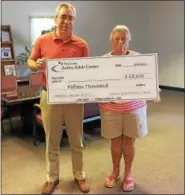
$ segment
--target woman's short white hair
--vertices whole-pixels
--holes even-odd
[[[72,4],[68,3],[64,3],[60,4],[58,7],[57,5],[56,11],[56,15],[57,17],[60,10],[62,7],[71,8],[74,14],[75,19],[76,17],[76,10],[74,6]]]
[[[112,36],[114,32],[119,31],[126,31],[127,37],[129,42],[130,40],[131,42],[131,35],[130,31],[128,27],[124,25],[119,25],[115,26],[111,33],[110,38],[110,42],[112,40]]]

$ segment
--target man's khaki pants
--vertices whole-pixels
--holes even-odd
[[[72,165],[74,177],[77,179],[84,179],[85,175],[83,168],[83,145],[82,140],[83,130],[83,126],[84,106],[81,104],[54,105],[47,105],[47,92],[43,90],[42,93],[40,103],[43,122],[44,127],[45,131],[46,143],[46,163],[47,177],[47,181],[52,182],[59,178],[59,156],[60,142],[62,134],[62,129],[64,122],[67,128],[67,132],[70,145],[72,154]]]

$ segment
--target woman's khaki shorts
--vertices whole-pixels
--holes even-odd
[[[128,136],[129,137],[136,138],[141,137],[147,135],[148,131],[147,126],[147,111],[146,113],[147,106],[140,108],[135,111],[128,113],[115,113],[104,111],[100,107],[101,123],[101,132],[102,136],[109,139],[118,137],[122,135]]]

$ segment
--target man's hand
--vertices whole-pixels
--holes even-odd
[[[46,64],[46,58],[41,58],[43,59],[37,59],[36,61],[32,59],[28,59],[27,63],[29,68],[33,71],[38,71],[40,69],[44,69],[44,68]]]
[[[41,58],[43,59],[37,59],[36,64],[36,68],[37,70],[42,69],[45,67],[46,63],[46,58]]]

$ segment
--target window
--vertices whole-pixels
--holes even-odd
[[[54,17],[30,17],[30,21],[31,37],[31,45],[32,47],[36,39],[40,36],[42,31],[44,30],[48,30],[52,28],[55,24],[54,21]]]

